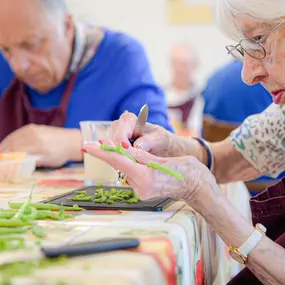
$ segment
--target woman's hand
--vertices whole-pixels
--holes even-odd
[[[208,169],[195,158],[189,156],[173,158],[169,158],[157,157],[148,153],[143,150],[130,147],[127,151],[136,159],[137,163],[135,163],[125,156],[112,152],[104,151],[100,149],[100,145],[96,144],[85,144],[82,150],[110,164],[113,168],[118,169],[127,176],[127,181],[139,197],[144,200],[156,197],[170,197],[180,199],[184,199],[188,204],[192,205],[195,200],[202,196],[207,195],[207,191],[211,191],[217,187],[217,185],[213,176]],[[171,176],[160,171],[149,168],[146,165],[151,162],[158,163],[180,173],[184,177],[181,181]]]
[[[173,150],[173,144],[176,138],[176,136],[170,132],[160,126],[147,123],[145,127],[144,133],[142,137],[137,138],[134,143],[134,147],[143,149],[155,155],[164,156],[169,156],[169,151],[172,152]],[[112,129],[113,139],[114,143],[119,144],[123,142],[131,146],[129,139],[132,138],[135,127],[137,120],[137,116],[132,113],[127,112],[122,114],[120,118],[112,123]]]

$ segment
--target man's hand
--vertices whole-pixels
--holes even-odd
[[[0,144],[0,152],[12,152],[16,151],[21,152],[25,152],[32,155],[38,155],[40,158],[37,163],[37,167],[58,167],[62,166],[69,161],[81,161],[83,157],[80,151],[80,148],[82,144],[82,140],[80,130],[74,129],[68,129],[39,125],[29,124],[15,131],[6,137]]]

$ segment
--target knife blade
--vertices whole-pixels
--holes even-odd
[[[144,130],[146,122],[147,122],[149,110],[148,104],[145,104],[141,109],[139,114],[137,120],[132,137],[130,140],[129,140],[132,146],[136,139],[143,135]]]
[[[46,258],[54,258],[62,256],[73,257],[77,256],[81,256],[112,251],[126,249],[137,248],[140,244],[139,240],[135,238],[115,238],[111,239],[104,239],[96,241],[90,242],[71,244],[66,245],[57,247],[45,246],[40,247],[32,249],[11,252],[1,253],[0,258],[0,266],[18,262],[34,261]]]

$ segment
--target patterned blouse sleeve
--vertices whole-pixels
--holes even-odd
[[[257,169],[264,175],[276,178],[285,170],[285,108],[275,104],[272,104],[263,112],[259,114],[250,116],[244,121],[242,125],[231,133],[230,138],[235,148]]]

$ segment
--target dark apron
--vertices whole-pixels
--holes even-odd
[[[285,179],[283,179],[277,184],[268,188],[268,190],[261,193],[255,197],[251,199],[250,203],[251,207],[253,224],[260,223],[267,227],[267,236],[285,249]],[[245,268],[234,278],[227,285],[263,285],[254,275],[248,268]]]
[[[77,75],[75,73],[71,75],[61,99],[59,106],[46,110],[42,110],[34,108],[30,105],[29,97],[25,89],[24,83],[16,78],[13,81],[4,94],[0,101],[0,142],[8,135],[14,131],[28,124],[48,125],[58,127],[64,127],[68,105]]]

